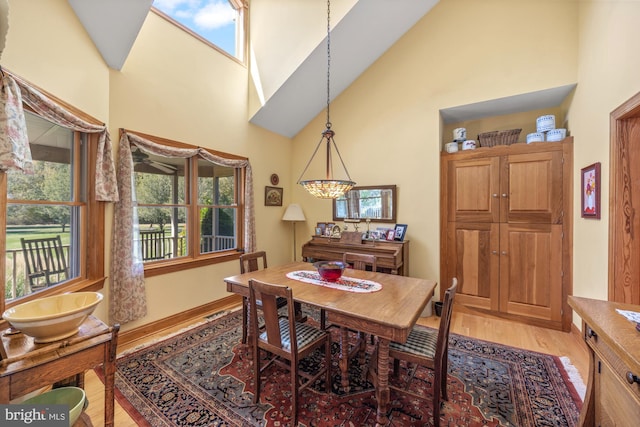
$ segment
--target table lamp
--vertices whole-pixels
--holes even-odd
[[[295,225],[297,221],[306,221],[304,214],[299,204],[290,204],[287,208],[282,218],[283,221],[288,221],[292,222],[293,232],[293,260],[296,261],[296,230]]]

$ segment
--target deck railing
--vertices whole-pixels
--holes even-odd
[[[6,249],[6,258],[5,299],[13,299],[25,296],[28,292],[29,288],[26,284],[28,279],[27,277],[23,253],[21,249]],[[143,248],[143,261],[162,259],[174,257],[183,256],[187,253],[186,248],[186,241],[185,237],[177,237],[165,236],[162,242],[149,242],[150,248],[146,253],[144,248]],[[201,253],[207,253],[233,249],[236,247],[236,239],[232,236],[202,236],[200,247]],[[69,245],[63,245],[67,260],[69,260]],[[146,254],[153,254],[146,258],[144,256]],[[140,241],[142,245],[145,245],[144,241]]]

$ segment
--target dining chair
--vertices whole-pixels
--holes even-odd
[[[247,253],[240,255],[240,268],[241,274],[267,268],[267,257],[265,251],[257,251],[255,252]],[[251,311],[251,307],[248,303],[248,298],[243,297],[242,306],[242,344],[247,344],[247,328],[249,320],[249,312]],[[278,302],[278,308],[284,307],[286,304],[286,299],[281,298],[277,300]],[[258,298],[255,306],[257,310],[261,308],[261,302]]]
[[[377,269],[377,259],[375,255],[358,253],[345,252],[343,255],[343,262],[351,265],[353,269],[362,270],[367,270],[369,267],[374,273]]]
[[[282,285],[272,284],[252,279],[249,282],[249,304],[254,306],[259,299],[262,303],[262,307],[264,322],[264,331],[259,330],[256,310],[250,312],[251,341],[255,390],[253,403],[259,402],[261,385],[261,373],[274,363],[284,367],[291,372],[292,419],[293,425],[297,426],[297,409],[299,392],[311,385],[324,375],[325,379],[325,389],[328,393],[331,389],[331,334],[307,323],[296,322],[292,288]],[[314,374],[307,373],[299,369],[300,361],[320,347],[324,347],[324,366]],[[283,298],[287,301],[288,311],[288,318],[279,317],[277,302],[278,298]],[[268,361],[261,367],[260,349],[268,354]]]
[[[428,367],[434,371],[433,392],[433,402],[434,426],[439,426],[440,418],[440,407],[443,400],[448,400],[447,391],[448,349],[448,341],[453,304],[458,283],[457,278],[453,277],[451,286],[445,292],[440,324],[438,330],[423,328],[413,328],[408,337],[407,341],[403,344],[391,341],[389,347],[389,357],[394,360],[394,375],[399,376],[400,359],[406,362]],[[420,398],[424,397],[408,390],[408,386],[402,388],[392,385],[388,386],[400,392]]]
[[[26,270],[29,292],[37,288],[47,287],[53,284],[61,282],[69,279],[69,272],[67,258],[61,241],[61,237],[58,235],[54,237],[31,239],[20,238],[21,244]]]

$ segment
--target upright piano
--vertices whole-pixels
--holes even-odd
[[[344,252],[347,252],[376,255],[377,270],[382,272],[401,275],[405,276],[409,274],[409,241],[364,240],[360,239],[356,240],[337,237],[317,236],[313,236],[311,240],[305,243],[302,248],[302,256],[305,261],[312,262],[324,260],[342,260]]]

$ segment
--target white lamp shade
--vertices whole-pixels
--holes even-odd
[[[290,204],[287,208],[282,218],[283,221],[305,221],[306,219],[302,209],[299,204]]]

